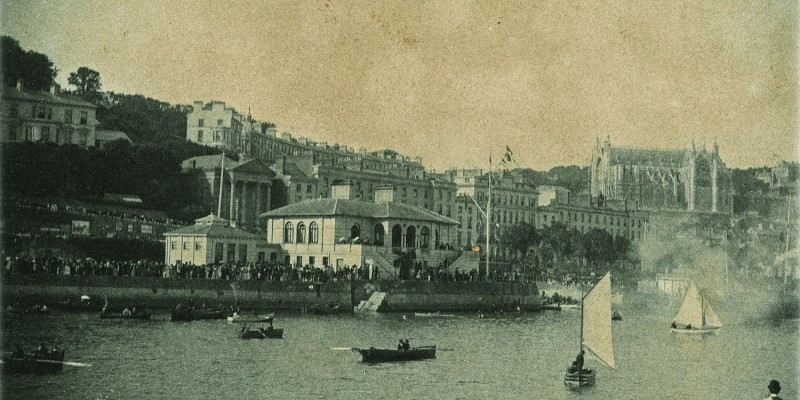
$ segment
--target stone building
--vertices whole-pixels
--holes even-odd
[[[263,230],[263,225],[259,223],[258,217],[261,213],[270,210],[272,182],[276,175],[267,165],[259,160],[242,158],[239,162],[226,157],[222,162],[222,155],[192,157],[182,162],[182,171],[187,172],[196,172],[203,183],[202,193],[198,193],[209,212],[216,213],[218,217],[231,221],[231,225],[250,231],[258,231]]]
[[[456,187],[458,194],[456,212],[456,219],[461,223],[457,237],[457,243],[462,247],[485,244],[486,238],[486,218],[487,206],[489,198],[489,175],[478,169],[468,170],[463,169],[447,171]],[[498,237],[503,228],[509,226],[524,222],[533,224],[536,220],[536,214],[538,198],[538,192],[533,186],[525,182],[522,175],[512,171],[492,173],[492,205],[491,210],[492,220],[495,225],[493,236]]]
[[[564,204],[554,203],[539,208],[537,218],[537,227],[551,226],[556,221],[584,233],[594,229],[599,229],[605,231],[613,236],[622,236],[632,242],[645,240],[649,229],[649,213],[645,211],[620,210],[601,206],[589,206],[573,204]]]
[[[389,187],[376,189],[374,202],[356,198],[357,193],[352,185],[333,185],[331,198],[321,198],[301,201],[264,213],[267,226],[267,243],[280,245],[286,263],[319,267],[330,266],[336,269],[347,266],[366,266],[392,275],[398,252],[412,252],[416,260],[431,265],[437,265],[445,260],[453,261],[461,254],[453,248],[457,225],[456,221],[423,208],[394,201],[395,190]]]
[[[266,260],[268,253],[272,254],[277,251],[275,246],[270,246],[259,236],[230,226],[227,220],[212,214],[196,220],[194,225],[184,227],[165,233],[165,264],[172,265],[179,262],[197,265],[207,265],[219,262],[240,262],[247,263]]]
[[[52,85],[50,92],[24,90],[21,82],[14,88],[6,88],[2,92],[2,112],[0,116],[0,129],[2,129],[2,141],[7,142],[49,142],[59,144],[73,144],[85,147],[94,147],[96,139],[95,135],[97,123],[95,112],[96,108],[94,104],[65,95],[60,94],[57,85]]]
[[[593,199],[604,198],[606,203],[614,207],[626,209],[667,210],[678,210],[723,213],[732,213],[732,175],[720,157],[718,147],[715,143],[710,153],[704,148],[698,151],[693,143],[689,149],[672,150],[614,147],[608,137],[603,143],[598,140],[592,154],[590,192]]]

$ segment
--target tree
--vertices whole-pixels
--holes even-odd
[[[99,72],[85,66],[80,68],[75,72],[70,73],[68,80],[69,84],[76,87],[76,93],[82,97],[89,99],[96,99],[97,95],[100,91],[102,86]]]
[[[22,81],[26,89],[48,91],[58,72],[49,58],[43,54],[31,51],[24,51],[20,46],[17,40],[9,36],[2,36],[1,40],[2,52],[2,69],[3,85],[6,87],[15,87],[18,81]]]

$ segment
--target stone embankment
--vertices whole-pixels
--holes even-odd
[[[464,311],[520,308],[524,310],[534,310],[540,307],[540,294],[535,283],[507,282],[453,282],[381,280],[377,281],[347,281],[320,283],[294,281],[286,282],[146,278],[103,276],[12,275],[4,277],[2,296],[5,304],[47,304],[55,306],[68,300],[75,302],[82,296],[88,296],[101,303],[105,297],[114,308],[130,305],[144,306],[153,309],[169,309],[180,303],[192,302],[197,306],[204,303],[208,306],[238,306],[244,309],[301,310],[305,307],[325,306],[350,311],[361,301],[369,298],[376,291],[387,293],[379,311]]]

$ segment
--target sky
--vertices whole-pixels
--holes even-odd
[[[500,159],[508,146],[518,166],[543,170],[559,165],[587,165],[597,139],[609,137],[614,146],[671,149],[718,144],[721,157],[729,167],[745,168],[798,159],[798,5],[793,1],[568,1],[560,2],[410,1],[255,1],[5,0],[1,14],[2,32],[17,39],[24,49],[47,54],[59,70],[57,81],[66,88],[69,73],[84,65],[100,72],[104,90],[143,95],[174,104],[219,100],[259,120],[275,122],[278,132],[370,150],[390,148],[410,157],[421,157],[426,168],[440,171],[450,168],[487,168],[489,153]]]

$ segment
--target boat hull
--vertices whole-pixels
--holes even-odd
[[[273,317],[263,316],[238,316],[234,317],[230,316],[226,318],[228,322],[241,323],[267,323],[271,321]]]
[[[171,321],[191,321],[196,320],[219,319],[224,319],[226,318],[222,311],[200,310],[196,310],[180,311],[172,310],[171,315]]]
[[[150,313],[139,313],[135,314],[127,315],[112,313],[101,313],[100,316],[101,319],[127,319],[144,320],[148,320],[152,317]]]
[[[64,351],[52,353],[46,358],[41,358],[30,355],[26,355],[22,357],[16,357],[8,356],[3,358],[3,372],[7,374],[43,374],[56,373],[63,370]]]
[[[576,387],[593,386],[595,383],[596,371],[592,370],[591,371],[579,373],[572,373],[566,372],[564,378],[564,384],[571,387]]]
[[[364,349],[356,348],[353,349],[361,354],[363,362],[370,363],[408,361],[431,359],[435,358],[436,354],[436,346],[423,346],[412,348],[408,350],[383,349],[379,348],[368,348]]]
[[[257,339],[278,338],[282,338],[284,329],[282,328],[273,328],[275,329],[261,331],[259,330],[248,330],[241,334],[241,339]]]
[[[719,333],[719,328],[692,329],[671,328],[671,332],[675,333],[684,334],[715,334],[715,335]]]

